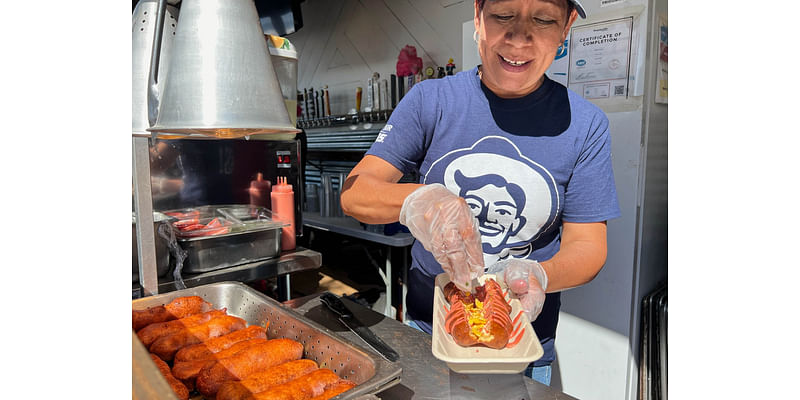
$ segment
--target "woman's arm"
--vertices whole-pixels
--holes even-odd
[[[605,263],[607,252],[606,221],[594,223],[576,223],[564,222],[563,224],[560,250],[549,260],[540,262],[547,274],[548,281],[546,291],[555,292],[579,286],[589,282],[597,275]]]
[[[366,223],[377,224],[399,221],[406,226],[418,242],[429,251],[460,289],[469,290],[473,279],[481,275],[484,269],[483,255],[477,221],[466,201],[440,184],[423,185],[419,184],[397,184],[403,173],[384,160],[367,154],[351,172],[346,180],[341,198],[341,202],[344,213]]]
[[[397,183],[404,174],[392,165],[381,158],[370,155],[366,155],[353,169],[347,177],[340,199],[341,205],[345,214],[353,217],[362,222],[370,224],[379,224],[390,223],[398,221],[401,208],[406,197],[412,192],[423,185],[410,183],[404,184]]]

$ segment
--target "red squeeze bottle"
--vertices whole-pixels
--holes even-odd
[[[278,177],[278,183],[272,187],[271,197],[272,205],[273,219],[289,225],[283,227],[281,235],[281,250],[291,250],[296,247],[296,243],[294,219],[294,194],[292,185],[288,184],[286,177]]]
[[[260,171],[257,175],[256,180],[251,181],[249,189],[250,203],[252,205],[261,206],[269,209],[271,205],[268,196],[271,190],[271,181],[263,179],[263,175]]]

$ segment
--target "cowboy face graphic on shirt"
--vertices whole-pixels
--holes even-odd
[[[558,206],[559,198],[552,175],[540,165],[521,154],[514,144],[502,137],[490,136],[483,138],[470,147],[450,152],[434,162],[426,175],[426,181],[441,181],[447,188],[465,199],[478,221],[486,267],[508,257],[524,258],[529,256],[533,250],[532,242],[545,230],[553,224]]]

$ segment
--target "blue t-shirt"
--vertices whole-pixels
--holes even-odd
[[[441,79],[426,80],[414,86],[399,104],[367,153],[381,158],[405,173],[419,170],[421,184],[439,183],[466,200],[478,220],[486,267],[510,257],[545,261],[554,256],[560,247],[560,229],[563,222],[599,222],[620,216],[611,164],[611,146],[607,118],[598,107],[546,77],[540,88],[525,97],[513,99],[498,98],[481,83],[476,68]],[[407,312],[426,331],[431,332],[434,277],[443,271],[438,261],[416,241],[412,248],[412,263],[408,278]],[[560,304],[560,293],[547,294],[543,311],[533,324],[546,352],[536,365],[549,365],[554,359],[553,343]]]

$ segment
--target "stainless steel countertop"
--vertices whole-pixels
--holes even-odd
[[[402,368],[401,383],[377,394],[383,400],[431,399],[501,399],[505,400],[518,399],[575,399],[570,396],[525,377],[521,374],[505,375],[495,374],[489,375],[461,374],[451,371],[444,362],[434,357],[431,351],[431,336],[407,326],[398,321],[391,319],[347,299],[342,299],[354,315],[401,355],[397,362]],[[331,312],[319,300],[318,294],[283,302],[313,321],[317,322],[341,336],[368,349],[368,345],[342,325]]]

